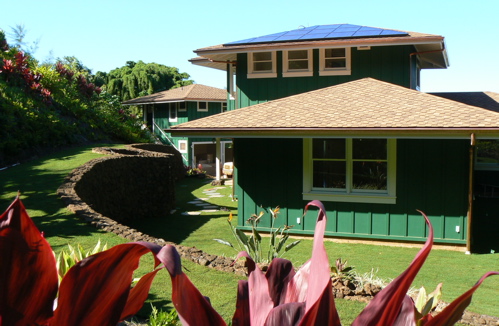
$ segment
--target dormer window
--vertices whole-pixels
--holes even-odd
[[[313,68],[312,49],[308,50],[292,50],[283,52],[283,77],[309,76],[313,76]]]
[[[351,75],[351,65],[350,61],[351,53],[351,48],[326,48],[324,49],[320,49],[320,68],[319,75],[323,76],[328,75]]]
[[[248,78],[273,78],[277,77],[276,67],[275,52],[254,52],[252,53],[248,53]]]

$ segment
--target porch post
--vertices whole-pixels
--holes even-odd
[[[469,182],[468,201],[467,224],[467,229],[466,250],[466,254],[471,254],[472,225],[473,207],[473,197],[474,175],[474,162],[476,143],[475,135],[473,132],[471,135],[471,140],[469,152]]]
[[[221,147],[220,138],[216,138],[216,179],[217,181],[221,180]]]

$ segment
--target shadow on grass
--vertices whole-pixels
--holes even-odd
[[[176,184],[176,209],[175,213],[161,217],[155,217],[128,222],[127,225],[151,236],[164,239],[178,244],[187,238],[191,233],[200,228],[212,219],[222,218],[226,219],[228,215],[228,211],[219,211],[207,214],[193,215],[182,214],[191,211],[200,211],[202,207],[189,203],[200,198],[202,194],[202,189],[209,189],[214,187],[209,184],[213,180],[207,179],[185,178]],[[205,201],[218,207],[223,207],[231,211],[235,211],[237,207],[237,203],[233,202],[229,196],[231,192],[231,186],[219,191],[227,196],[220,198],[211,198]]]

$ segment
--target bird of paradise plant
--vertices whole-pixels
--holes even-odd
[[[138,311],[146,299],[152,280],[161,267],[142,277],[135,287],[130,288],[133,271],[137,268],[140,257],[149,252],[154,254],[156,266],[162,264],[170,274],[172,286],[172,301],[183,325],[227,325],[222,318],[188,278],[182,269],[180,256],[173,245],[160,246],[149,243],[129,243],[119,245],[81,260],[69,270],[58,287],[55,258],[48,244],[29,217],[21,200],[17,198],[0,217],[0,325],[113,325]],[[323,243],[326,220],[325,209],[320,201],[312,201],[305,208],[305,213],[311,205],[319,208],[311,259],[296,271],[288,260],[277,258],[273,260],[265,274],[260,270],[246,252],[241,252],[238,257],[246,257],[249,275],[247,280],[239,281],[235,314],[231,325],[255,326],[266,325],[341,325],[332,293],[329,262]],[[422,325],[426,326],[451,325],[458,321],[471,300],[473,293],[488,276],[499,275],[499,271],[486,273],[473,287],[455,300],[436,316],[418,314],[413,301],[406,293],[429,253],[433,242],[433,230],[427,217],[423,215],[429,227],[428,240],[407,269],[378,294],[355,320],[353,326]],[[58,290],[59,294],[56,310],[54,304]]]

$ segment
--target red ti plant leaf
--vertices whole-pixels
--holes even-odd
[[[138,288],[131,293],[130,286],[133,276],[133,272],[138,266],[140,258],[151,251],[159,252],[161,247],[147,243],[138,242],[118,245],[89,257],[79,262],[69,270],[63,279],[60,286],[58,304],[51,325],[114,325],[127,316],[135,314],[140,308],[147,297],[147,293],[153,278],[157,271],[153,271],[137,284]]]
[[[381,291],[374,298],[355,320],[352,325],[355,326],[388,326],[393,325],[397,319],[403,304],[408,290],[414,279],[430,253],[433,242],[433,228],[428,218],[424,213],[420,212],[424,217],[429,229],[429,234],[426,243],[406,270]],[[412,324],[401,324],[404,325],[414,325],[414,319]]]
[[[174,246],[166,245],[157,256],[162,263],[164,264],[170,275],[172,283],[172,301],[183,325],[207,326],[226,325],[225,321],[222,318],[213,308],[207,298],[203,296],[193,284],[182,270],[180,257]]]
[[[466,307],[471,303],[472,295],[486,278],[492,275],[499,275],[499,272],[488,272],[482,276],[476,284],[469,290],[456,299],[448,306],[441,312],[426,323],[422,323],[422,325],[431,326],[441,326],[454,325],[461,317]]]
[[[57,293],[58,281],[55,258],[49,245],[28,215],[24,206],[18,196],[0,217],[0,324],[7,325],[24,325],[45,324],[52,315],[53,303]]]

